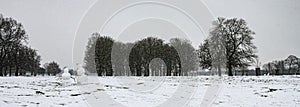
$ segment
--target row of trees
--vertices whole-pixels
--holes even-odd
[[[37,50],[34,49],[29,46],[27,42],[28,40],[28,36],[22,24],[18,22],[14,19],[10,17],[4,17],[1,13],[0,15],[0,76],[9,76],[30,75],[34,76],[39,75],[55,75],[61,72],[61,70],[57,62],[53,62],[47,63],[43,66],[45,67],[40,67],[41,56],[37,54]],[[69,71],[74,74],[75,72],[73,71]]]
[[[197,70],[198,65],[203,69],[217,70],[220,76],[222,68],[226,68],[229,76],[233,75],[233,70],[242,70],[246,69],[253,64],[258,62],[258,57],[256,54],[256,48],[253,43],[253,35],[255,34],[247,25],[245,20],[236,18],[228,19],[220,17],[212,23],[213,26],[209,34],[209,37],[201,44],[197,50],[194,49],[189,40],[176,38],[170,39],[168,43],[161,39],[154,37],[150,37],[131,43],[123,43],[106,36],[102,36],[98,33],[93,33],[88,43],[84,61],[86,62],[84,68],[91,73],[96,73],[100,76],[106,75],[107,76],[121,76],[125,75],[142,76],[156,75],[165,76],[163,75],[170,76],[187,75],[188,72]],[[46,74],[51,75],[55,75],[61,72],[59,65],[55,62],[48,63],[44,65],[44,68],[40,67],[41,56],[36,53],[38,52],[27,44],[28,36],[22,24],[9,17],[4,17],[0,13],[0,76],[25,75],[28,71],[32,75],[42,75]],[[290,55],[287,59],[283,60],[273,61],[266,64],[262,67],[269,73],[274,74],[294,74],[299,73],[300,65],[300,59],[293,55]]]
[[[300,58],[299,58],[294,55],[291,55],[286,58],[287,59],[281,60],[275,60],[267,63],[263,65],[263,69],[268,73],[272,75],[285,75],[300,74]]]
[[[54,61],[51,61],[53,62],[46,63],[42,66],[44,67],[40,67],[37,73],[37,75],[48,76],[58,76],[56,75],[60,76],[57,74],[62,74],[63,72],[63,70],[65,68],[67,67],[65,67],[64,66],[62,70],[60,67],[58,63]],[[69,69],[69,73],[72,75],[77,75],[77,71],[73,69]]]
[[[169,41],[169,43],[166,43],[161,39],[153,37],[148,37],[134,43],[128,43],[116,42],[111,38],[106,36],[102,36],[98,33],[94,33],[88,42],[85,59],[85,69],[90,72],[96,73],[100,76],[104,75],[108,76],[117,75],[130,75],[139,76],[143,75],[146,76],[158,74],[165,75],[187,75],[188,71],[193,71],[197,69],[198,65],[203,69],[218,70],[221,76],[221,68],[227,68],[228,76],[233,76],[233,70],[241,69],[245,69],[255,63],[255,61],[258,57],[256,54],[256,48],[253,43],[253,35],[255,34],[247,25],[246,20],[234,18],[230,19],[227,19],[220,17],[213,21],[213,26],[208,37],[199,47],[199,49],[195,50],[189,41],[184,39],[174,38]],[[159,72],[161,73],[154,73]]]
[[[154,37],[150,37],[131,43],[124,43],[116,41],[107,36],[102,36],[98,33],[93,33],[88,43],[84,61],[85,61],[84,69],[91,73],[96,73],[100,76],[122,76],[126,75],[139,76],[147,76],[151,75],[160,76],[174,76],[187,75],[188,72],[197,70],[198,65],[203,69],[208,69],[214,71],[218,71],[218,74],[221,75],[221,70],[225,68],[229,76],[233,76],[233,71],[245,71],[250,66],[256,64],[256,75],[260,75],[260,68],[257,54],[256,47],[253,43],[255,33],[248,27],[245,20],[236,18],[228,19],[220,17],[213,21],[213,26],[209,34],[208,38],[204,40],[204,42],[200,44],[197,50],[194,49],[189,40],[176,38],[170,39],[169,43],[165,43],[164,40]],[[300,73],[300,59],[294,55],[290,55],[287,59],[273,61],[263,65],[264,70],[269,73],[274,75],[285,74],[293,74]]]
[[[84,68],[91,73],[96,73],[100,76],[106,75],[107,76],[122,76],[126,75],[139,76],[148,76],[152,75],[159,76],[167,76],[174,75],[172,76],[187,75],[188,71],[193,71],[197,69],[197,57],[194,49],[189,40],[176,38],[170,39],[169,43],[165,43],[164,40],[155,37],[151,37],[145,38],[134,43],[124,43],[115,41],[111,38],[106,36],[102,36],[98,33],[93,33],[88,43],[87,48],[85,55],[85,64]]]
[[[172,75],[177,76],[177,75],[181,75],[181,64],[179,55],[176,50],[172,45],[163,43],[163,40],[157,38],[151,37],[149,37],[136,42],[131,51],[129,57],[129,63],[130,69],[132,73],[131,74],[135,76],[139,76],[143,75],[148,77],[151,69],[152,68],[148,68],[152,65],[158,65],[156,66],[152,66],[155,70],[155,67],[160,68],[159,63],[161,62],[156,62],[154,61],[150,63],[153,59],[158,58],[162,60],[165,64],[162,63],[162,65],[165,65],[166,69],[166,74],[162,74],[168,76]]]
[[[14,75],[16,76],[21,75],[25,75],[26,72],[31,72],[32,75],[36,75],[37,72],[39,68],[40,64],[41,57],[38,55],[36,50],[27,45],[28,36],[26,33],[24,28],[22,24],[18,22],[14,19],[9,17],[5,17],[4,18],[2,14],[0,14],[0,76],[5,76],[9,75],[10,76]]]

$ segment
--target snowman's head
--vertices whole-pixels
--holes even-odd
[[[66,66],[64,69],[64,73],[68,73],[69,71],[69,70]]]

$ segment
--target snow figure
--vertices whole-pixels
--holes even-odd
[[[71,78],[71,74],[69,73],[69,69],[67,68],[65,68],[63,74],[62,73],[62,78],[63,80],[67,80]]]
[[[67,86],[75,84],[75,79],[71,77],[71,73],[70,75],[69,70],[66,66],[62,74],[60,79],[62,87],[63,86]]]
[[[87,81],[87,76],[85,74],[85,70],[82,66],[81,64],[77,64],[77,83],[80,84],[81,84]]]

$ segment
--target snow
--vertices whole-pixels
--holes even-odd
[[[108,77],[86,76],[85,81],[80,84],[63,85],[58,81],[57,77],[37,76],[39,77],[0,77],[0,107],[8,107],[31,106],[44,107],[53,106],[57,107],[62,106],[73,107],[102,106],[111,106],[115,107],[120,106],[141,106],[145,107],[156,106],[186,106],[193,107],[202,105],[203,106],[263,106],[286,107],[295,107],[300,105],[300,76],[243,76],[231,77],[225,76],[221,77],[208,76],[186,77]]]
[[[63,80],[67,80],[71,79],[71,74],[69,73],[69,69],[67,68],[65,68],[63,74],[62,73],[62,78]]]
[[[65,87],[60,85],[60,84],[55,77],[1,77],[0,80],[0,107],[4,107],[25,106],[37,106],[44,107],[53,106],[57,107],[65,105],[72,106],[86,106],[86,105],[81,97],[82,96],[70,96],[73,94],[80,93],[79,89],[75,86],[69,86]]]
[[[77,71],[76,69],[77,73],[76,82],[78,84],[80,84],[87,81],[87,76],[85,74],[85,70],[81,64],[77,64]]]

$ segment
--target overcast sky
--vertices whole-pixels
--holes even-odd
[[[12,17],[23,24],[29,36],[29,45],[38,50],[39,53],[42,57],[42,63],[53,61],[57,61],[62,67],[67,66],[72,67],[72,50],[74,37],[81,20],[84,15],[95,2],[95,0],[20,0],[0,0],[0,12],[6,17]],[[236,17],[245,19],[252,30],[256,32],[254,42],[258,49],[258,54],[262,63],[276,59],[285,59],[290,53],[300,57],[300,20],[300,0],[222,0],[202,0],[204,2],[212,13],[214,17],[222,16],[228,18]],[[194,44],[198,44],[200,42],[191,40]],[[137,26],[132,26],[130,30],[139,27]],[[166,24],[166,27],[174,28]],[[161,23],[157,20],[151,21]],[[140,25],[138,23],[134,25]]]

